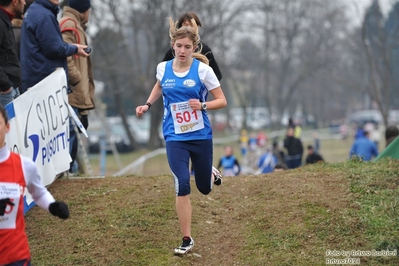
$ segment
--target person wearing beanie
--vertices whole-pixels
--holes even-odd
[[[80,13],[84,13],[91,8],[91,1],[89,0],[69,0],[68,3],[70,8],[74,9]]]
[[[72,91],[68,96],[69,103],[72,107],[86,129],[88,128],[88,111],[94,109],[94,91],[95,89],[92,71],[92,66],[90,57],[70,56],[67,58],[68,74],[68,78]],[[86,46],[88,45],[86,32],[85,34],[90,14],[91,4],[90,0],[69,0],[69,6],[65,6],[63,10],[63,15],[59,22],[63,40],[67,43],[77,43]],[[77,137],[74,125],[70,124],[70,153],[72,160],[69,172],[73,173],[77,172],[75,161],[78,153],[78,146]]]

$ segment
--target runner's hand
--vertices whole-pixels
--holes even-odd
[[[197,99],[190,99],[188,102],[189,105],[191,109],[196,110],[201,110],[201,102]]]
[[[53,215],[58,217],[62,219],[66,219],[69,218],[69,210],[68,205],[61,201],[57,202],[58,201],[51,203],[49,206],[49,212]]]
[[[142,106],[138,106],[136,109],[136,115],[137,117],[141,117],[144,113],[148,111],[149,107],[148,105],[140,105]]]

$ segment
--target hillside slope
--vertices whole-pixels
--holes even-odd
[[[171,176],[138,177],[134,176],[100,179],[58,180],[49,188],[56,198],[65,200],[71,207],[71,219],[64,221],[55,218],[36,207],[27,214],[26,218],[28,235],[31,247],[33,265],[325,265],[327,259],[346,258],[327,251],[362,251],[351,257],[360,259],[362,265],[399,265],[398,256],[365,253],[374,250],[396,250],[399,246],[399,234],[398,187],[399,161],[383,160],[377,163],[366,163],[355,161],[336,164],[321,164],[303,167],[297,170],[273,173],[268,175],[225,178],[223,185],[215,188],[208,196],[201,195],[192,184],[193,225],[192,230],[196,245],[191,255],[181,257],[173,256],[173,248],[180,244],[181,235],[174,208],[174,190]]]

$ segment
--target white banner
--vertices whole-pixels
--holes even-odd
[[[42,178],[42,183],[46,186],[52,183],[55,179],[56,175],[69,169],[71,158],[69,154],[69,127],[68,104],[66,77],[64,69],[57,69],[57,70],[9,104],[6,107],[10,122],[10,131],[6,136],[6,143],[11,150],[32,159],[35,163]],[[26,194],[26,202],[29,206],[32,202],[31,195]]]

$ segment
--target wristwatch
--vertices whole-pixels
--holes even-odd
[[[204,103],[201,103],[201,110],[207,110],[207,106],[206,103],[202,102]]]

